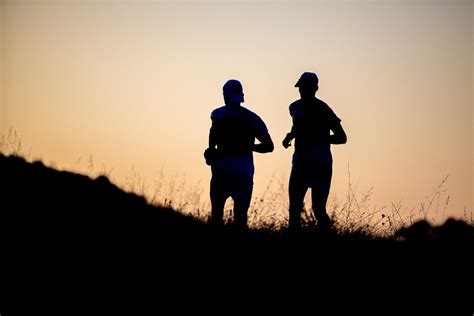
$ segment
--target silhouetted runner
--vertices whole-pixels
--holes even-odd
[[[259,116],[241,105],[244,100],[244,95],[241,83],[236,80],[228,80],[223,87],[223,93],[225,105],[212,111],[211,116],[212,124],[209,135],[209,145],[204,154],[207,164],[211,166],[212,174],[210,186],[210,195],[212,207],[211,214],[211,224],[223,225],[223,213],[226,200],[231,196],[234,202],[234,224],[240,229],[247,229],[247,213],[252,196],[254,171],[253,152],[265,153],[273,151],[274,146],[265,124]],[[255,144],[255,138],[261,143]]]
[[[344,144],[348,139],[340,123],[341,121],[327,104],[315,97],[318,87],[319,80],[316,74],[311,72],[304,72],[295,85],[299,90],[301,98],[290,104],[289,110],[293,123],[290,133],[287,134],[282,143],[285,148],[291,147],[291,141],[295,138],[295,149],[292,160],[292,168],[289,183],[289,197],[290,201],[289,212],[289,230],[293,232],[301,230],[301,213],[303,209],[304,197],[308,189],[311,188],[312,208],[319,227],[326,229],[330,227],[331,222],[326,210],[326,205],[330,189],[332,174],[332,156],[330,148],[330,144]]]

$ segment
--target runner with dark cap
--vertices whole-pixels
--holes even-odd
[[[227,81],[223,87],[223,93],[225,105],[212,111],[211,116],[212,124],[209,135],[209,145],[204,154],[207,164],[211,166],[212,176],[210,186],[210,195],[212,207],[211,214],[211,224],[222,225],[225,201],[231,196],[234,202],[234,224],[238,229],[247,229],[247,213],[251,200],[253,185],[254,168],[253,159],[253,152],[265,153],[273,151],[274,146],[265,124],[259,116],[241,105],[244,100],[243,88],[240,82],[232,79]],[[255,144],[255,138],[261,143]]]
[[[290,104],[289,109],[293,124],[291,131],[287,134],[282,143],[285,148],[291,147],[291,141],[295,138],[295,149],[292,160],[292,168],[289,183],[289,229],[292,233],[301,229],[301,213],[303,209],[305,193],[311,188],[312,209],[320,227],[324,229],[330,228],[331,222],[326,210],[326,205],[330,189],[332,174],[332,156],[330,148],[330,144],[343,144],[347,142],[347,137],[338,117],[326,103],[314,96],[319,88],[319,80],[316,74],[312,72],[304,72],[295,85],[299,90],[301,98]]]

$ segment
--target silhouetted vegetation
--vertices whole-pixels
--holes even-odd
[[[103,239],[131,241],[154,240],[164,243],[184,242],[221,241],[223,237],[240,241],[267,242],[285,242],[293,239],[287,233],[286,228],[263,228],[250,230],[245,236],[233,231],[231,223],[220,229],[214,229],[200,218],[183,214],[168,207],[161,207],[148,204],[144,197],[121,190],[105,176],[99,176],[94,179],[84,175],[49,168],[39,161],[30,163],[20,156],[7,156],[0,154],[0,164],[2,203],[1,217],[4,228],[19,239],[33,237],[37,241],[49,236],[52,243],[62,243],[69,239],[78,243],[97,242]],[[434,227],[424,220],[399,229],[391,236],[380,236],[363,229],[345,230],[338,225],[332,232],[319,232],[315,222],[308,221],[300,235],[294,238],[307,242],[347,241],[352,240],[365,241],[404,242],[417,241],[474,242],[474,227],[462,220],[448,219],[443,225]]]

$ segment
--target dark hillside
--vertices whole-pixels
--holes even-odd
[[[184,239],[200,230],[203,224],[170,209],[149,206],[143,197],[122,191],[104,176],[93,179],[86,176],[52,169],[44,166],[41,162],[29,163],[19,157],[7,157],[0,155],[0,193],[2,197],[0,216],[3,230],[9,232],[9,238],[14,238],[16,242],[23,240],[30,242],[44,242],[48,245],[75,242],[82,244],[99,242],[108,240],[117,242],[121,240],[130,242],[152,238],[159,239],[164,237],[168,240]]]
[[[316,300],[312,288],[323,288],[333,295],[340,292],[357,294],[366,283],[374,290],[399,284],[404,288],[405,301],[417,301],[415,293],[443,296],[454,293],[463,306],[472,298],[473,227],[461,221],[451,220],[438,228],[422,222],[402,230],[392,238],[372,238],[354,235],[322,234],[316,231],[308,232],[299,238],[291,239],[283,232],[256,230],[244,235],[227,228],[216,230],[206,224],[168,208],[155,207],[147,204],[144,198],[121,190],[104,176],[93,179],[82,175],[51,169],[39,162],[29,163],[20,157],[0,155],[0,229],[2,264],[1,282],[3,303],[21,310],[25,299],[50,308],[59,298],[75,306],[81,303],[81,297],[67,294],[81,289],[94,296],[112,293],[122,299],[138,292],[145,296],[153,293],[160,304],[171,305],[176,313],[191,307],[183,303],[171,304],[168,299],[184,296],[197,304],[218,298],[224,304],[233,306],[239,288],[245,288],[243,305],[267,303],[268,312],[292,298],[302,304]],[[143,282],[154,288],[154,292],[144,291]]]

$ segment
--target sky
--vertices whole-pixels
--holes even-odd
[[[315,71],[321,80],[317,97],[327,102],[340,118],[348,136],[348,144],[333,146],[334,172],[330,198],[345,198],[349,181],[362,195],[372,189],[370,203],[378,207],[400,203],[407,212],[428,203],[443,180],[441,203],[450,197],[444,216],[463,217],[473,211],[473,146],[474,1],[354,1],[93,1],[0,1],[0,132],[4,134],[12,127],[21,137],[23,147],[33,159],[41,159],[54,167],[70,170],[105,170],[116,183],[125,185],[133,173],[148,183],[149,190],[158,180],[184,178],[183,187],[202,192],[202,200],[207,200],[210,171],[203,160],[210,124],[210,112],[223,104],[222,87],[227,79],[238,79],[244,84],[245,106],[255,112],[265,121],[276,146],[272,154],[255,154],[255,198],[261,197],[272,182],[285,190],[291,165],[292,147],[285,151],[280,142],[291,127],[288,105],[299,98],[295,82],[303,71]]]

